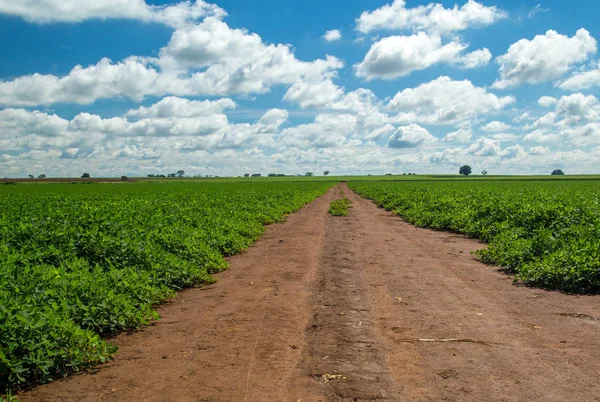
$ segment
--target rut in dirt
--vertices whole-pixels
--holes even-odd
[[[600,401],[600,386],[596,380],[600,369],[600,298],[596,296],[572,296],[512,285],[511,278],[477,262],[470,252],[482,247],[481,243],[454,235],[414,227],[351,192],[344,184],[279,223],[269,227],[262,238],[245,253],[230,258],[231,269],[219,275],[217,284],[181,292],[176,299],[159,309],[163,320],[132,335],[121,335],[114,340],[121,347],[116,360],[91,372],[37,388],[20,396],[23,401],[303,401]],[[353,203],[348,217],[332,217],[327,214],[329,202],[341,197],[341,188]]]
[[[311,304],[310,320],[306,330],[304,357],[294,374],[298,379],[290,389],[289,394],[303,401],[320,401],[343,400],[355,401],[394,400],[400,391],[386,362],[387,346],[378,338],[376,317],[373,313],[372,298],[365,287],[369,266],[361,246],[366,235],[361,221],[353,217],[329,217],[323,251],[317,269],[316,282],[311,293]],[[344,187],[346,196],[350,191]]]

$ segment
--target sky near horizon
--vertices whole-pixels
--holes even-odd
[[[339,1],[225,0],[212,3],[202,1],[86,0],[0,0],[0,178],[45,174],[50,177],[105,176],[164,174],[184,170],[190,175],[296,174],[307,172],[339,174],[458,173],[459,166],[469,163],[477,173],[485,169],[491,174],[547,174],[561,168],[568,174],[600,173],[600,67],[598,49],[600,4],[595,0],[562,1],[494,0],[440,1],[436,3],[414,0]]]

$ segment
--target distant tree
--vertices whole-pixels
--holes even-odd
[[[246,173],[247,174],[244,174],[245,179],[246,178],[250,177],[250,174]]]
[[[35,177],[32,175],[28,175],[29,178],[32,179]]]
[[[392,176],[392,174],[391,173],[387,173],[386,176]]]
[[[324,176],[328,176],[330,172],[329,171],[325,171],[324,174]]]
[[[156,177],[154,174],[148,174],[147,177],[151,178]]]
[[[306,172],[305,175],[307,177],[311,177],[313,176],[313,172]]]
[[[565,174],[561,169],[557,169],[555,170],[550,174],[553,175],[565,175]]]
[[[86,173],[82,174],[81,178],[91,178],[90,174],[89,173]]]
[[[472,173],[472,169],[469,165],[465,165],[459,168],[459,174],[464,175],[465,177],[471,174]]]
[[[254,175],[253,173],[251,177],[261,177],[261,174],[259,173],[255,173]]]
[[[37,177],[40,179],[45,179],[46,177],[46,175],[45,174],[41,174]]]
[[[480,173],[484,176],[488,175],[488,174],[487,170],[484,170]]]
[[[406,173],[402,173],[403,177],[404,176],[408,175]]]
[[[177,170],[176,176],[182,178],[180,177],[184,177],[185,173],[185,171],[184,170],[180,170],[178,172]]]
[[[270,173],[269,175],[268,173],[268,177],[275,177],[278,175],[274,173]]]
[[[175,173],[169,173],[168,176],[169,178],[173,178],[177,176],[177,174]]]
[[[121,180],[122,182],[126,182],[128,181],[128,177],[124,175],[122,177],[121,175]]]

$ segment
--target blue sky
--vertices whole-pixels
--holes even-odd
[[[78,176],[85,170],[96,176],[141,175],[185,170],[189,174],[237,176],[246,173],[296,173],[329,171],[340,174],[371,173],[449,173],[465,163],[492,173],[546,174],[558,167],[570,173],[598,173],[600,152],[600,68],[597,50],[599,4],[591,0],[579,0],[576,7],[564,1],[438,1],[318,1],[294,2],[263,0],[205,2],[192,1],[99,0],[85,4],[75,0],[34,0],[22,5],[10,0],[0,0],[0,175],[9,177],[45,174],[49,176]]]

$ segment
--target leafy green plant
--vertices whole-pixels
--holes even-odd
[[[332,215],[335,216],[347,216],[348,214],[348,208],[350,207],[351,203],[349,199],[345,197],[344,198],[332,201],[330,204],[328,212]]]
[[[0,402],[18,402],[18,398],[15,396],[9,391],[8,393],[4,395],[0,394]]]

